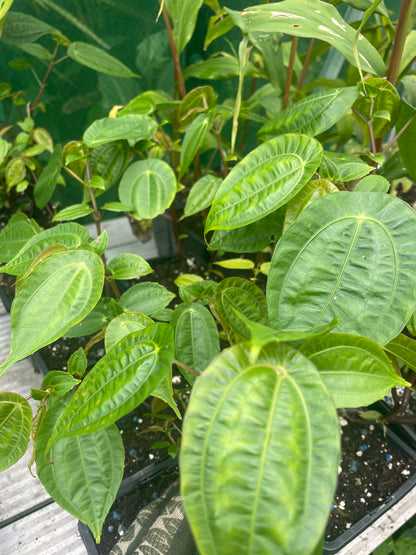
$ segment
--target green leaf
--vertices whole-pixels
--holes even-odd
[[[12,3],[13,3],[13,0],[0,0],[0,19],[4,18],[6,14],[10,8]]]
[[[117,183],[120,177],[127,164],[129,155],[129,149],[127,143],[123,141],[119,142],[112,142],[100,145],[93,150],[90,162],[90,170],[92,175],[98,175],[105,181],[105,189],[107,190]]]
[[[207,114],[200,114],[191,124],[185,134],[180,154],[180,158],[179,179],[187,172],[197,153],[202,144],[205,137],[212,124],[213,115],[211,112]]]
[[[187,94],[181,102],[178,109],[178,116],[181,129],[187,129],[190,124],[201,114],[205,114],[216,106],[217,100],[217,96],[212,86],[200,86],[193,89]]]
[[[166,7],[173,24],[173,38],[178,54],[181,54],[186,45],[190,40],[194,31],[199,10],[204,0],[165,0]]]
[[[233,258],[215,262],[215,264],[221,267],[229,269],[252,270],[255,265],[253,261],[249,259],[239,258]]]
[[[195,182],[192,187],[188,195],[185,206],[183,215],[181,219],[188,217],[202,211],[210,206],[223,179],[212,175],[206,175]]]
[[[81,218],[90,215],[94,210],[92,207],[84,203],[75,204],[58,211],[52,219],[52,222],[61,221],[68,221]]]
[[[214,56],[208,59],[189,66],[183,72],[184,79],[186,80],[192,77],[199,79],[210,80],[227,79],[231,77],[238,77],[240,71],[240,67],[238,58],[224,52],[223,51],[221,56]],[[248,77],[256,77],[261,78],[265,76],[251,63],[247,62],[245,74]]]
[[[335,7],[329,4],[324,4],[319,0],[310,0],[306,3],[301,3],[297,0],[285,0],[278,3],[278,10],[275,4],[271,4],[252,6],[239,13],[227,9],[235,24],[239,26],[244,33],[285,33],[289,35],[317,39],[328,43],[340,52],[351,65],[356,66],[353,47],[356,30],[345,22]],[[360,35],[357,46],[359,59],[363,70],[383,77],[386,72],[385,65],[381,56],[365,37]]]
[[[282,235],[283,220],[285,212],[285,206],[263,218],[246,226],[231,230],[216,230],[211,237],[209,244],[209,250],[220,250],[228,252],[242,253],[257,252],[265,248],[270,245],[272,239],[277,240]]]
[[[329,129],[349,111],[358,97],[358,88],[354,86],[314,93],[309,95],[275,116],[259,130],[258,135],[259,140],[265,141],[283,133],[302,133],[311,136],[315,136]]]
[[[41,60],[44,60],[50,62],[52,58],[52,53],[48,49],[43,46],[39,44],[33,43],[22,43],[24,44],[19,44],[19,48],[24,51],[24,52]]]
[[[128,78],[139,77],[137,75],[121,62],[100,48],[83,42],[72,42],[67,51],[68,56],[78,63],[79,63],[95,71],[109,75],[124,78]]]
[[[101,297],[93,309],[84,319],[68,330],[65,334],[66,337],[80,337],[93,334],[105,328],[110,321],[118,315],[122,313],[122,309],[118,302],[114,299],[109,297]]]
[[[153,136],[157,129],[157,125],[152,119],[147,116],[137,115],[127,115],[121,118],[104,118],[94,121],[85,131],[83,137],[83,141],[91,148],[107,143],[124,139],[137,141],[142,140],[150,140]]]
[[[173,357],[173,329],[169,324],[159,323],[150,325],[143,330],[133,332],[121,339],[88,373],[57,422],[48,444],[48,449],[62,438],[88,434],[108,426],[132,410],[148,397],[171,369]]]
[[[72,376],[78,376],[83,377],[87,368],[87,360],[86,355],[84,349],[81,347],[72,354],[68,360],[68,373]]]
[[[359,84],[361,95],[355,103],[354,108],[367,120],[372,120],[373,132],[375,138],[381,137],[387,134],[395,126],[400,110],[400,98],[398,93],[394,86],[387,80],[378,78],[369,78],[364,81],[365,87],[363,91],[363,83]],[[356,115],[356,119],[362,128],[366,139],[368,136],[368,126],[361,118]]]
[[[133,216],[137,219],[152,219],[161,214],[169,207],[173,200],[177,191],[175,173],[169,165],[162,160],[152,159],[137,161],[130,165],[124,173],[118,188],[120,202],[133,208]]]
[[[335,183],[343,183],[361,178],[371,172],[374,168],[366,164],[366,163],[356,156],[348,154],[335,152],[324,152],[319,170],[320,177]]]
[[[280,136],[261,145],[254,150],[233,168],[220,187],[214,200],[207,218],[205,231],[220,229],[234,229],[254,222],[277,210],[281,206],[286,203],[308,182],[316,170],[321,160],[322,154],[322,148],[319,142],[305,135],[288,134]]]
[[[153,271],[149,264],[139,255],[128,253],[123,253],[111,259],[107,265],[107,270],[111,275],[113,279],[134,279],[150,273]]]
[[[414,371],[416,371],[416,342],[414,339],[410,338],[403,334],[400,334],[384,346],[384,349],[389,353],[396,357],[403,362],[410,368]]]
[[[181,298],[184,302],[192,302],[196,300],[205,300],[210,298],[214,296],[217,286],[217,282],[210,280],[204,280],[185,286],[179,286],[179,294]]]
[[[15,12],[8,12],[5,21],[1,38],[2,42],[13,45],[17,45],[36,42],[39,38],[47,34],[51,35],[57,32],[55,28],[32,16],[23,13]]]
[[[58,397],[64,395],[70,391],[75,386],[80,383],[80,380],[73,378],[68,372],[62,371],[49,371],[43,380],[42,384],[42,388],[51,388],[51,394]]]
[[[26,173],[26,166],[22,158],[13,158],[6,164],[5,174],[6,182],[8,191],[15,186],[25,179]]]
[[[17,293],[11,308],[11,347],[9,356],[0,368],[0,375],[15,363],[61,337],[73,326],[84,318],[93,308],[97,303],[101,295],[104,281],[104,268],[100,257],[93,252],[81,250],[56,252],[39,263],[28,276]]]
[[[416,308],[416,294],[409,286],[416,278],[416,247],[414,240],[416,225],[416,215],[411,207],[396,197],[379,193],[341,192],[316,199],[288,229],[278,243],[273,255],[267,285],[267,301],[271,326],[284,331],[297,330],[308,330],[331,321],[335,316],[340,318],[339,331],[368,337],[383,345],[400,332]]]
[[[76,249],[85,244],[89,238],[88,230],[84,227],[76,223],[58,224],[58,225],[40,232],[30,238],[23,246],[20,250],[6,265],[1,268],[3,272],[16,275],[22,275],[28,270],[34,260],[48,247],[57,244]]]
[[[260,324],[268,324],[266,297],[260,288],[250,281],[237,277],[230,277],[221,281],[216,290],[215,296],[216,306],[219,316],[224,324],[234,332],[239,338],[248,339],[250,335],[244,321],[240,316],[240,314],[249,319]]]
[[[26,451],[28,444],[32,419],[32,410],[27,400],[15,393],[0,392],[0,471],[4,470],[12,465],[23,456]]]
[[[142,313],[148,315],[154,314],[166,307],[175,296],[175,294],[170,292],[164,287],[158,283],[146,282],[136,284],[131,287],[120,297],[119,302],[123,309]]]
[[[101,256],[105,251],[107,249],[108,243],[108,235],[106,230],[105,230],[95,239],[90,241],[89,245],[97,254]]]
[[[367,338],[354,335],[334,333],[308,340],[299,347],[300,351],[317,367],[332,397],[337,408],[350,408],[370,405],[376,401],[382,399],[394,386],[405,386],[409,384],[396,374],[389,359],[378,344]]]
[[[220,351],[220,342],[217,327],[214,318],[206,307],[199,303],[192,302],[190,303],[184,303],[176,307],[172,315],[170,322],[175,329],[175,355],[178,360],[198,372],[202,372]],[[195,375],[179,366],[180,371],[184,374],[189,383],[193,384],[196,378]]]
[[[10,84],[5,82],[0,82],[0,100],[2,100],[5,98],[9,97],[11,92],[12,88]],[[0,38],[1,36],[1,27],[0,29]],[[1,26],[1,20],[0,22],[0,28]]]
[[[106,328],[105,335],[105,348],[107,352],[116,345],[122,338],[131,333],[145,328],[154,322],[153,320],[147,316],[141,313],[128,311],[129,312],[124,312],[113,318]]]
[[[379,175],[369,175],[359,180],[354,188],[354,192],[362,191],[363,192],[373,192],[388,193],[390,188],[390,184],[388,180],[383,177]]]
[[[36,442],[36,468],[37,474],[44,487],[55,501],[65,510],[89,526],[96,540],[100,540],[101,530],[105,519],[115,498],[123,476],[124,466],[124,448],[120,433],[116,425],[112,425],[87,436],[66,438],[54,445],[48,452],[46,461],[46,446],[54,428],[55,423],[65,406],[60,399],[47,409],[47,411],[40,426]]]
[[[416,50],[416,30],[411,30],[407,35],[402,56],[400,61],[400,65],[399,74],[401,74],[406,68],[414,59]]]
[[[36,205],[40,208],[43,208],[50,200],[54,192],[57,181],[59,177],[62,166],[62,148],[60,144],[56,145],[47,165],[43,170],[34,188],[34,197]]]
[[[0,262],[9,262],[21,249],[29,240],[41,231],[41,230],[35,220],[30,220],[22,213],[19,212],[12,215],[7,224],[0,233]]]
[[[413,146],[416,140],[416,109],[404,101],[402,99],[401,103],[400,116],[397,125],[397,129],[398,133],[406,124],[408,124],[405,130],[403,131],[398,139],[398,145],[401,159],[409,175],[413,181],[416,181],[416,159]]]
[[[338,192],[338,189],[331,181],[323,179],[311,181],[303,187],[301,191],[287,203],[283,231],[284,233],[290,225],[291,225],[309,204],[318,198],[334,192]]]
[[[311,553],[324,531],[337,479],[340,450],[338,418],[331,399],[314,365],[298,352],[282,344],[271,343],[262,349],[252,349],[246,344],[236,346],[221,353],[195,382],[184,422],[180,461],[183,505],[199,550],[203,554],[231,553],[246,554],[258,553],[277,554]]]
[[[1,139],[0,142],[0,166],[4,162],[11,147],[11,142],[10,144],[7,140]]]
[[[120,109],[117,113],[118,117],[130,114],[148,115],[153,113],[155,109],[155,105],[152,100],[145,97],[143,92],[142,93],[129,102],[127,105]]]

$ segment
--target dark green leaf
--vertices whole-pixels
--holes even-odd
[[[62,148],[60,144],[56,145],[47,165],[43,170],[34,188],[34,197],[36,205],[40,208],[43,208],[49,201],[53,195],[62,166]]]
[[[77,62],[95,71],[109,75],[125,78],[139,77],[133,72],[121,62],[102,49],[83,42],[72,42],[67,51],[68,56]]]

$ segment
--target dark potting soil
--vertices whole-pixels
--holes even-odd
[[[370,512],[383,504],[410,476],[416,472],[416,460],[404,451],[388,437],[384,435],[382,426],[364,421],[357,422],[341,417],[342,440],[341,445],[342,451],[338,483],[325,534],[325,541],[332,541]]]

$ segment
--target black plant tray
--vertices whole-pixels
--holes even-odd
[[[324,544],[323,555],[333,555],[349,544],[353,540],[378,520],[381,516],[385,514],[398,502],[416,486],[416,473],[414,473],[399,487],[389,499],[373,510],[366,515],[335,539]],[[386,438],[394,445],[398,447],[411,457],[416,459],[416,434],[407,426],[392,423],[386,428]],[[386,412],[387,405],[383,402],[378,402],[373,408],[382,412]]]

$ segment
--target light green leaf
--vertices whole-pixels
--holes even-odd
[[[94,121],[87,129],[84,133],[83,138],[84,142],[91,148],[107,143],[124,139],[137,141],[142,140],[148,140],[152,138],[157,129],[157,125],[152,119],[147,116],[137,115],[127,115],[121,118],[105,118]]]
[[[416,215],[411,207],[396,197],[379,193],[341,192],[316,199],[288,229],[278,243],[273,255],[267,286],[267,301],[271,326],[284,331],[297,330],[308,330],[331,321],[335,316],[340,318],[339,331],[368,337],[383,345],[397,335],[408,321],[416,307],[416,293],[407,285],[416,279],[416,246],[414,239],[416,228]]]
[[[266,297],[258,286],[251,282],[242,278],[236,277],[230,277],[221,281],[216,290],[215,296],[216,306],[219,316],[224,324],[234,332],[239,338],[248,339],[250,334],[245,323],[245,318],[260,324],[268,324]],[[243,318],[239,315],[242,314]]]
[[[203,280],[195,283],[184,286],[180,286],[179,290],[179,294],[181,298],[184,302],[193,302],[196,300],[206,300],[212,297],[214,297],[217,286],[217,282],[210,280]]]
[[[58,420],[48,443],[48,449],[63,438],[92,433],[108,426],[132,410],[148,397],[171,369],[173,357],[173,328],[166,323],[150,324],[145,330],[133,332],[121,339],[88,373]]]
[[[233,168],[220,187],[216,195],[207,218],[205,231],[220,229],[234,229],[254,222],[275,211],[290,200],[310,179],[316,170],[321,160],[322,154],[322,148],[319,142],[305,135],[289,134],[280,136],[261,145],[254,150]]]
[[[401,99],[400,116],[396,128],[399,132],[407,123],[408,125],[398,139],[399,152],[403,163],[409,175],[413,181],[416,181],[416,158],[413,146],[416,140],[416,109]]]
[[[94,210],[92,207],[85,203],[81,203],[79,204],[75,204],[58,211],[52,219],[53,222],[60,221],[68,221],[78,219],[90,215]]]
[[[390,188],[390,184],[388,180],[383,177],[379,175],[369,175],[359,180],[354,188],[354,192],[362,191],[365,192],[373,192],[388,193]]]
[[[350,408],[370,405],[376,401],[382,399],[394,386],[404,386],[409,384],[396,374],[389,359],[378,344],[367,338],[354,335],[334,333],[310,339],[301,345],[299,349],[318,369],[332,397],[337,408]]]
[[[333,89],[315,93],[309,95],[275,116],[258,131],[258,138],[263,141],[270,139],[284,133],[302,133],[311,136],[315,136],[327,130],[343,117],[350,109],[358,97],[358,88],[354,86],[337,89]]]
[[[361,92],[360,96],[353,106],[366,120],[372,120],[373,132],[375,138],[381,137],[387,134],[395,125],[400,111],[400,98],[398,93],[394,86],[387,80],[379,78],[369,78],[364,81],[365,87],[365,91],[361,82],[359,85]],[[356,115],[356,119],[364,133],[365,139],[369,138],[368,131],[368,125],[361,118]]]
[[[154,314],[165,308],[175,296],[175,294],[170,292],[164,287],[158,283],[146,282],[136,284],[131,287],[123,294],[119,300],[120,305],[126,310],[129,310],[142,313],[148,315]]]
[[[181,130],[185,130],[198,116],[213,110],[217,102],[217,96],[213,87],[208,85],[209,86],[201,86],[193,88],[184,98],[181,102],[178,108],[178,116]]]
[[[55,252],[39,263],[27,277],[17,293],[11,308],[11,345],[9,357],[1,366],[0,375],[15,363],[61,337],[73,326],[80,321],[91,311],[98,301],[101,295],[104,281],[104,268],[100,257],[93,252],[81,250]]]
[[[77,62],[95,71],[109,75],[125,78],[139,77],[137,75],[121,62],[102,49],[84,42],[72,42],[67,51],[68,56]]]
[[[71,328],[65,333],[65,337],[80,337],[90,335],[104,329],[110,321],[118,315],[121,314],[123,309],[115,299],[108,297],[102,297],[90,313],[81,321]]]
[[[252,270],[254,267],[254,263],[251,259],[237,258],[233,258],[215,262],[215,264],[221,267],[229,269]]]
[[[107,249],[108,243],[108,235],[106,230],[104,230],[96,239],[89,241],[89,245],[97,254],[101,256],[105,251]]]
[[[183,72],[184,79],[186,80],[192,77],[199,79],[210,80],[227,79],[231,77],[238,77],[240,70],[238,58],[223,52],[221,56],[215,56],[189,66]],[[260,78],[265,76],[250,62],[247,62],[245,75],[249,77],[256,77]]]
[[[57,244],[63,245],[70,248],[78,248],[85,244],[89,239],[89,234],[86,228],[76,223],[68,223],[66,224],[58,224],[57,226],[41,231],[29,239],[15,256],[6,265],[1,268],[3,272],[15,275],[22,275],[28,270],[34,260],[48,247]]]
[[[62,146],[57,144],[46,166],[43,170],[38,180],[35,185],[34,192],[35,205],[42,209],[50,200],[54,192],[57,181],[59,177],[62,166]]]
[[[28,444],[32,419],[32,410],[27,400],[15,393],[0,392],[0,471],[4,470],[12,465],[23,456],[26,451]]]
[[[25,179],[26,173],[26,166],[22,158],[13,158],[6,164],[5,174],[6,182],[8,191],[13,187],[17,185]]]
[[[396,357],[403,362],[410,368],[414,371],[416,371],[416,341],[413,339],[403,334],[400,334],[384,346],[384,349],[389,353]]]
[[[212,175],[206,175],[194,183],[188,195],[185,206],[184,213],[181,219],[188,217],[202,211],[210,206],[223,179]]]
[[[207,114],[200,114],[191,124],[185,134],[180,154],[180,158],[179,179],[186,173],[194,159],[198,151],[201,146],[206,135],[211,126],[213,117],[212,112]]]
[[[0,166],[4,162],[11,147],[11,142],[10,144],[7,140],[1,139],[0,142]]]
[[[312,553],[324,531],[337,479],[340,450],[338,418],[331,399],[314,365],[298,352],[282,344],[271,343],[262,349],[250,349],[247,344],[238,345],[221,353],[195,382],[184,422],[180,461],[183,505],[200,553],[205,554],[231,553],[245,555],[260,553],[288,555]]]
[[[49,62],[52,58],[52,54],[48,49],[41,45],[36,43],[22,43],[24,44],[19,44],[19,48],[26,53],[35,57],[41,60],[44,60]]]
[[[128,311],[120,314],[113,318],[108,325],[105,332],[105,348],[107,352],[116,345],[122,338],[131,333],[145,328],[154,322],[153,320],[147,316],[141,313]]]
[[[137,161],[130,165],[124,173],[119,185],[119,197],[122,204],[132,207],[133,209],[132,215],[137,219],[152,219],[161,214],[169,207],[173,200],[177,191],[175,173],[169,165],[162,160],[152,159]]]
[[[175,329],[175,356],[177,360],[190,367],[198,372],[203,372],[213,358],[220,352],[220,342],[217,327],[214,318],[206,307],[199,303],[192,302],[190,303],[184,303],[176,307],[172,315],[170,322]],[[193,384],[196,378],[195,375],[179,366],[179,369],[187,379],[189,383]]]
[[[165,0],[166,7],[173,24],[173,38],[178,54],[181,54],[186,45],[192,37],[194,31],[199,10],[204,0]]]
[[[35,220],[30,220],[22,213],[18,212],[18,213],[13,214],[7,224],[0,233],[0,262],[8,262],[17,255],[17,254],[26,243],[33,237],[41,231],[41,230]]]
[[[227,10],[236,25],[240,27],[244,33],[285,33],[289,35],[317,39],[328,43],[340,52],[351,65],[356,66],[353,47],[356,30],[345,22],[335,7],[330,4],[323,3],[319,0],[309,0],[303,4],[296,0],[285,0],[276,4],[269,4],[252,6],[239,13],[231,10]],[[382,58],[378,52],[364,36],[360,35],[357,46],[360,63],[363,70],[383,77],[387,71]]]
[[[51,394],[58,397],[64,395],[70,391],[75,386],[80,383],[80,380],[73,378],[68,372],[62,371],[53,370],[48,372],[43,380],[42,384],[42,388],[51,388]]]
[[[6,17],[1,38],[2,42],[13,45],[17,45],[36,42],[39,38],[47,34],[51,35],[57,32],[55,28],[32,16],[23,13],[15,12],[9,12]]]
[[[12,3],[13,3],[13,0],[0,0],[0,19],[4,18],[6,14],[10,8]]]
[[[319,170],[321,178],[330,180],[331,182],[338,183],[343,183],[355,180],[369,174],[374,168],[366,163],[356,156],[348,154],[335,152],[324,152]]]
[[[83,377],[87,368],[87,360],[86,355],[84,349],[81,347],[72,354],[68,360],[68,373],[72,376],[76,376]]]
[[[113,279],[134,279],[150,273],[153,271],[149,264],[139,255],[128,253],[123,253],[110,260],[107,266],[107,270],[111,275]]]
[[[96,540],[100,540],[102,527],[105,519],[115,498],[123,476],[124,468],[124,448],[120,433],[116,425],[112,425],[87,436],[65,438],[56,444],[48,451],[46,460],[46,447],[57,420],[65,406],[59,398],[47,411],[40,426],[36,442],[36,468],[37,474],[44,487],[55,501],[65,510],[89,526]]]

